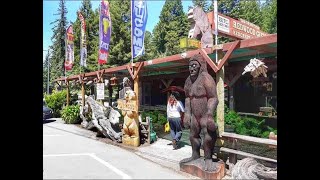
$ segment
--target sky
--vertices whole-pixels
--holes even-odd
[[[59,0],[44,0],[43,3],[43,51],[43,59],[44,59],[47,53],[48,48],[52,43],[51,39],[52,35],[52,30],[53,24],[49,24],[54,21],[58,18],[58,15],[53,15],[56,14],[59,6]],[[152,31],[155,26],[159,21],[159,16],[163,6],[165,2],[165,0],[149,0],[151,1],[147,1],[148,9],[148,18],[146,28],[146,30],[152,32]],[[80,7],[82,3],[82,0],[66,0],[66,7],[68,12],[67,15],[67,21],[70,22],[70,21],[75,22],[75,21],[77,17],[76,13],[77,11]],[[182,3],[184,11],[185,12],[187,12],[188,8],[188,6],[192,6],[192,1],[190,0],[183,0]],[[91,2],[93,10],[98,9],[100,0],[91,0]]]

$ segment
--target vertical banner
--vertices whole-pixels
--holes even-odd
[[[99,54],[98,63],[101,65],[107,63],[107,59],[109,54],[109,46],[111,38],[111,19],[109,9],[109,2],[104,0],[101,1],[100,11],[99,30]]]
[[[73,28],[71,24],[67,29],[66,32],[66,55],[65,62],[64,67],[65,65],[65,70],[72,70],[72,68],[74,60],[74,44],[73,40],[74,42]]]
[[[86,62],[87,55],[86,40],[86,33],[85,29],[86,27],[85,20],[83,16],[79,10],[78,12],[78,16],[80,20],[81,26],[81,32],[80,49],[80,65],[86,67],[87,67]]]
[[[140,55],[143,55],[145,50],[144,43],[144,38],[147,20],[148,16],[147,7],[147,2],[144,0],[131,0],[131,35],[132,41],[131,39],[132,45],[132,59]]]

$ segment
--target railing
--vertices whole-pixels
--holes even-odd
[[[224,147],[222,147],[221,146],[220,151],[229,153],[229,162],[233,164],[236,164],[237,160],[237,155],[241,155],[247,157],[251,157],[257,159],[263,160],[265,161],[277,163],[277,161],[278,160],[269,158],[256,155],[238,150],[237,147],[237,142],[240,141],[244,141],[259,144],[269,145],[269,147],[277,148],[277,140],[261,138],[259,138],[248,136],[236,134],[235,133],[223,132],[221,136],[222,136],[222,139],[224,139],[228,140],[232,142],[232,149]]]

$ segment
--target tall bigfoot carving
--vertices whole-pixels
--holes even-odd
[[[212,159],[212,155],[217,136],[216,132],[216,128],[213,117],[213,113],[216,109],[218,102],[216,89],[216,85],[214,79],[208,74],[206,62],[200,54],[196,54],[196,55],[189,59],[189,68],[190,76],[186,79],[184,88],[186,97],[185,102],[185,109],[184,122],[188,125],[190,125],[190,140],[192,147],[192,156],[188,158],[182,160],[181,163],[185,163],[200,158],[200,148],[201,144],[200,133],[202,129],[204,136],[203,142],[205,165],[204,170],[207,171],[212,169],[213,164]]]

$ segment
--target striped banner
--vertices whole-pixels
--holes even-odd
[[[81,26],[81,32],[80,49],[80,65],[86,67],[87,67],[86,63],[87,55],[86,36],[86,30],[85,32],[86,27],[85,20],[83,16],[79,10],[78,12],[78,16],[80,20]]]
[[[111,38],[111,19],[109,9],[109,2],[107,1],[102,0],[101,2],[100,11],[99,30],[99,51],[98,64],[102,65],[103,64],[107,63],[107,59],[109,54],[109,46]]]
[[[65,70],[72,70],[72,68],[74,60],[74,44],[73,40],[74,42],[73,28],[71,24],[67,29],[66,32],[66,57],[64,67],[65,65]]]

